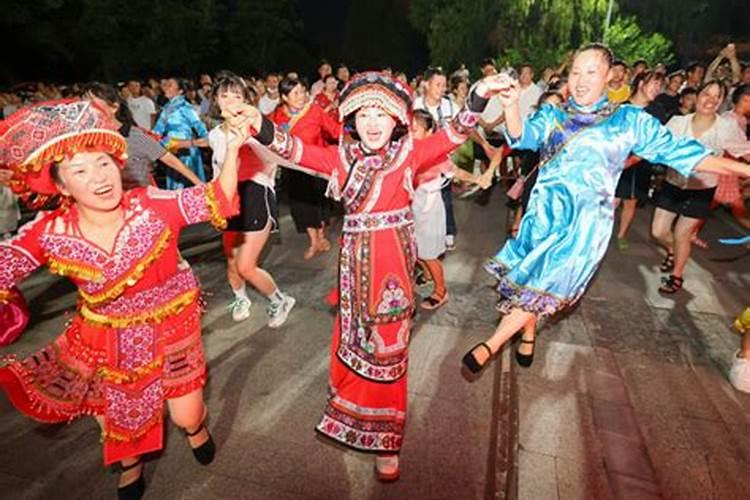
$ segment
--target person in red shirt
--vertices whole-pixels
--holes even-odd
[[[339,139],[342,125],[319,105],[308,101],[306,87],[299,79],[287,77],[279,85],[281,104],[269,117],[278,127],[298,137],[306,144],[324,146]],[[325,201],[326,182],[320,179],[295,170],[286,170],[286,180],[288,184],[291,214],[298,232],[307,232],[310,242],[309,247],[303,255],[306,260],[313,258],[317,253],[329,251],[332,246],[325,235],[326,208]]]

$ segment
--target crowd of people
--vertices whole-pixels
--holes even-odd
[[[414,79],[389,69],[359,73],[322,61],[312,85],[293,72],[245,78],[227,71],[189,81],[175,77],[117,84],[25,85],[0,94],[0,237],[0,321],[5,321],[2,342],[8,344],[23,332],[29,313],[17,282],[42,265],[74,282],[81,299],[75,318],[53,345],[26,359],[7,358],[0,372],[0,384],[19,411],[48,423],[93,414],[102,428],[105,464],[120,463],[119,498],[140,498],[144,490],[142,455],[161,448],[165,405],[200,464],[210,464],[215,453],[202,400],[206,374],[200,335],[199,283],[177,249],[177,234],[188,224],[209,221],[222,231],[233,320],[240,322],[252,315],[247,283],[267,299],[268,327],[281,328],[297,304],[260,264],[270,234],[278,229],[277,182],[283,181],[296,231],[307,236],[306,261],[331,250],[332,214],[343,213],[338,280],[328,299],[338,309],[333,327],[328,401],[316,431],[351,448],[375,453],[375,472],[382,481],[396,481],[406,418],[409,335],[416,309],[437,310],[449,300],[441,261],[456,245],[459,230],[452,206],[458,193],[486,206],[494,186],[508,189],[507,201],[514,214],[506,243],[484,267],[497,281],[501,319],[493,335],[467,352],[462,361],[467,371],[479,374],[507,341],[518,333],[517,362],[527,368],[533,361],[537,322],[566,310],[580,300],[604,257],[615,227],[617,248],[627,251],[629,231],[639,206],[655,204],[650,234],[663,250],[661,294],[680,294],[693,245],[706,245],[699,232],[714,208],[725,204],[741,226],[750,227],[747,209],[749,167],[735,159],[750,161],[750,65],[741,65],[733,45],[727,45],[710,65],[695,64],[670,72],[662,65],[618,61],[606,46],[592,43],[571,54],[556,68],[545,68],[537,81],[532,64],[500,69],[492,58],[482,62],[476,82],[464,66],[451,73],[433,66]],[[728,378],[737,389],[750,393],[750,308],[734,324],[744,337]],[[19,229],[19,201],[37,217]],[[417,287],[432,284],[429,295],[416,304]]]

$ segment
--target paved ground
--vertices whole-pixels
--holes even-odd
[[[713,245],[710,251],[698,250],[686,273],[685,292],[670,299],[658,294],[660,257],[647,237],[650,209],[641,209],[633,229],[630,248],[622,253],[613,245],[597,278],[580,307],[566,319],[542,330],[537,360],[529,370],[516,369],[519,391],[519,498],[523,500],[571,499],[750,499],[750,396],[735,391],[724,378],[739,339],[729,331],[731,322],[738,312],[750,303],[750,258],[722,264],[710,259],[730,257],[742,252]],[[734,233],[724,220],[711,220],[703,234],[709,239]]]
[[[495,319],[494,298],[479,264],[500,242],[500,232],[494,228],[505,220],[497,202],[494,208],[478,210],[473,203],[461,203],[459,217],[462,228],[458,251],[450,256],[446,267],[452,301],[437,314],[421,314],[414,332],[409,377],[409,406],[407,435],[402,457],[402,478],[397,484],[383,485],[374,480],[372,456],[342,450],[317,437],[313,431],[325,403],[330,332],[333,316],[321,299],[335,280],[335,253],[305,263],[302,258],[306,238],[293,233],[292,220],[282,217],[282,231],[265,262],[283,289],[298,298],[298,304],[285,327],[275,331],[266,327],[265,300],[254,293],[253,317],[241,324],[233,323],[225,307],[230,298],[218,239],[204,227],[185,233],[184,253],[208,290],[208,311],[203,321],[210,376],[207,393],[211,427],[219,447],[216,463],[204,468],[195,463],[181,435],[170,425],[168,445],[162,456],[146,464],[147,498],[340,499],[403,498],[472,499],[491,493],[492,436],[493,382],[492,374],[470,384],[460,374],[460,359],[464,352],[491,332]],[[42,426],[21,416],[0,396],[0,442],[4,444],[0,459],[0,498],[60,498],[61,492],[68,498],[107,498],[114,493],[116,476],[102,470],[97,425],[84,419],[70,425]],[[23,288],[34,309],[33,324],[20,341],[2,352],[30,353],[59,334],[76,298],[67,284],[43,272],[26,281]],[[490,233],[468,221],[480,213],[493,220]]]
[[[280,237],[265,262],[283,289],[298,297],[298,305],[286,326],[276,332],[265,327],[264,299],[254,295],[253,315],[246,323],[234,324],[224,308],[229,298],[218,240],[202,227],[185,234],[184,252],[210,293],[203,326],[211,374],[206,396],[219,452],[216,462],[205,469],[195,463],[181,435],[171,426],[165,452],[147,464],[148,498],[339,499],[477,499],[492,496],[495,452],[493,398],[497,390],[491,370],[471,384],[461,377],[458,364],[464,351],[491,333],[497,317],[489,280],[479,268],[484,258],[501,245],[506,213],[497,192],[488,208],[458,201],[459,248],[445,260],[451,300],[441,312],[420,315],[411,347],[409,424],[402,459],[402,480],[386,486],[374,481],[371,457],[339,449],[317,438],[312,430],[324,406],[331,314],[321,299],[335,277],[335,254],[304,263],[304,238],[292,233],[292,223],[285,216]],[[731,316],[750,301],[748,259],[730,265],[711,262],[701,255],[689,269],[684,296],[672,301],[656,294],[658,256],[646,240],[647,212],[641,210],[628,253],[611,250],[597,279],[582,305],[566,319],[543,329],[534,367],[518,374],[520,422],[519,497],[525,499],[749,498],[750,437],[747,432],[750,398],[733,391],[723,378],[737,340],[727,332]],[[102,471],[97,425],[85,420],[58,426],[40,426],[20,416],[0,397],[0,495],[4,498],[108,498],[114,491],[116,477]],[[75,299],[66,283],[38,273],[23,286],[35,310],[32,326],[20,342],[3,352],[28,353],[58,335]],[[708,235],[731,230],[714,221]],[[704,255],[729,255],[715,250]]]

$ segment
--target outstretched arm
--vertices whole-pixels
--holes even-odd
[[[729,175],[747,178],[750,178],[750,165],[745,164],[728,158],[712,156],[708,156],[695,166],[695,171],[725,175]]]

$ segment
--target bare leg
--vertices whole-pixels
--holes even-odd
[[[620,216],[620,224],[617,239],[624,239],[634,219],[637,207],[637,202],[636,198],[631,200],[623,200],[622,204],[622,208]]]
[[[245,286],[245,280],[241,277],[237,268],[237,264],[235,256],[238,247],[241,243],[241,234],[230,232],[225,232],[223,235],[223,243],[224,253],[227,260],[227,278],[229,283],[233,290],[237,290]]]
[[[267,296],[271,295],[276,291],[277,287],[273,279],[270,274],[258,266],[258,261],[261,253],[270,235],[271,224],[270,223],[261,231],[247,232],[243,234],[244,240],[242,244],[237,251],[236,257],[237,261],[237,270],[240,276],[252,285],[261,293]]]
[[[523,337],[522,335],[523,340],[531,341],[535,340],[537,320],[536,316],[532,316],[532,318],[524,327]],[[525,355],[531,355],[533,352],[535,347],[533,343],[532,344],[526,343],[520,343],[518,347],[518,353]]]
[[[689,259],[691,251],[691,241],[696,229],[700,224],[702,220],[688,217],[679,217],[675,226],[674,236],[675,240],[674,250],[675,256],[675,267],[672,274],[677,277],[682,277],[685,268]]]
[[[660,208],[656,208],[654,214],[651,227],[651,234],[661,246],[671,253],[674,251],[674,236],[672,230],[672,226],[678,214]]]
[[[306,230],[310,241],[310,245],[308,249],[304,252],[303,256],[306,261],[314,257],[317,252],[319,243],[318,240],[318,228],[308,227]]]
[[[505,342],[522,328],[526,328],[530,321],[535,321],[535,315],[518,308],[513,308],[511,312],[502,318],[492,337],[485,342],[490,348],[493,353],[497,353]],[[489,353],[484,349],[479,348],[474,351],[474,356],[479,364],[483,365],[489,357]]]
[[[184,429],[189,433],[195,432],[203,423],[206,416],[207,412],[203,399],[203,389],[198,389],[183,396],[176,398],[167,400],[171,420],[178,426]],[[202,431],[194,436],[188,437],[191,448],[196,448],[207,442],[210,436],[208,431],[205,427]]]

